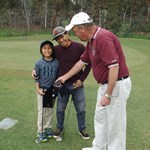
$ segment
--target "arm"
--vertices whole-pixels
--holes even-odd
[[[36,72],[36,70],[34,68],[31,73],[31,75],[33,79],[37,79],[38,78]]]
[[[80,61],[77,62],[70,71],[69,71],[64,75],[58,78],[55,82],[59,82],[58,81],[62,83],[65,83],[65,81],[72,77],[72,76],[76,74],[85,67],[85,63],[80,60]]]
[[[84,81],[87,77],[91,69],[91,65],[89,63],[88,66],[87,64],[83,70],[83,73],[82,74],[79,78],[83,83]]]
[[[110,97],[111,96],[117,80],[119,68],[119,65],[114,66],[109,68],[108,82],[108,86],[106,91],[106,95],[107,93]],[[110,104],[110,100],[104,95],[100,101],[99,102],[100,105],[105,106],[109,105]]]
[[[109,68],[108,83],[108,87],[106,91],[107,94],[111,96],[116,83],[118,77],[119,65],[115,66]]]
[[[84,64],[86,64],[84,68],[83,70],[82,68],[82,73],[79,78],[80,81],[83,82],[84,82],[84,81],[87,77],[91,69],[91,62],[87,63]],[[86,60],[88,56],[88,61],[89,59],[89,57],[86,52],[85,46],[83,44],[82,53],[80,55],[80,59],[83,60],[81,59],[84,55],[84,58],[86,56]],[[85,61],[84,60],[84,62],[85,62]],[[86,54],[86,55],[85,55],[85,54]]]
[[[82,86],[84,81],[87,77],[91,69],[91,65],[88,64],[88,66],[87,64],[83,70],[83,73],[82,74],[79,78],[79,79],[74,82],[73,85],[74,88],[77,88]]]
[[[43,93],[43,89],[42,91],[39,86],[39,82],[37,82],[35,83],[36,87],[36,90],[39,95],[44,95],[46,93]]]

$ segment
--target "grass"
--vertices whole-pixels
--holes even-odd
[[[87,146],[91,146],[92,141],[94,137],[93,120],[96,98],[96,94],[98,86],[91,73],[85,82],[85,90],[87,102],[86,111],[87,109],[87,129],[90,134],[91,138],[90,140],[82,140],[77,132],[77,127],[76,114],[73,105],[72,105],[69,118],[65,132],[65,139],[61,142],[57,142],[52,138],[48,143],[38,144],[34,142],[36,135],[37,125],[36,127],[37,115],[37,107],[36,94],[33,80],[31,77],[31,71],[34,66],[35,61],[37,61],[41,56],[39,50],[39,43],[44,39],[52,38],[47,35],[32,35],[34,36],[3,38],[0,39],[0,109],[0,120],[7,117],[13,118],[18,120],[18,123],[13,127],[11,129],[5,130],[0,129],[0,150],[40,150],[44,149],[47,150],[51,149],[56,150],[81,150],[81,148]],[[133,86],[130,98],[128,99],[127,114],[128,118],[127,133],[127,150],[150,150],[150,116],[149,118],[150,110],[150,97],[149,92],[150,78],[149,74],[150,66],[150,41],[141,39],[120,39],[123,46],[130,72]],[[55,130],[56,120],[56,114],[54,110],[53,125],[53,130]],[[66,116],[68,112],[68,108],[66,109]],[[75,40],[79,40],[76,37]],[[75,38],[71,37],[73,39]]]
[[[150,89],[149,84],[150,86],[150,78],[149,74],[150,66],[150,50],[149,48],[150,44],[149,40],[125,39],[124,38],[122,42],[124,46],[125,44],[125,49],[128,49],[128,53],[132,53],[131,55],[127,55],[128,60],[130,68],[131,76],[133,85],[132,90],[132,92],[128,102],[128,108],[127,106],[128,116],[128,120],[127,141],[127,148],[130,150],[143,150],[141,149],[146,150],[150,149],[150,121],[149,117],[150,111],[150,107],[149,109],[150,104],[149,99],[150,99],[150,95],[149,93]]]

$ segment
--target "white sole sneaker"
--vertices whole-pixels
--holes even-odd
[[[45,142],[49,141],[47,140],[42,140],[39,138],[38,137],[35,141],[37,144]]]
[[[56,138],[54,139],[61,137],[61,136],[63,133],[63,131],[61,131],[59,135],[54,135],[53,133],[53,138]]]
[[[79,134],[82,138],[88,140],[86,139],[90,139],[90,137],[85,137],[79,132],[78,131]]]

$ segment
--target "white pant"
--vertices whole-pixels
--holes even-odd
[[[95,137],[93,141],[93,148],[92,146],[91,150],[126,150],[126,110],[127,98],[129,97],[131,89],[131,82],[130,78],[129,78],[119,81],[116,82],[116,85],[113,91],[113,92],[110,105],[106,106],[107,107],[97,106],[98,102],[105,93],[108,85],[107,84],[99,86],[97,97],[97,102],[95,111],[94,122],[95,133]]]
[[[38,94],[37,93],[38,107],[38,117],[37,124],[38,128],[37,132],[40,133],[44,132],[44,129],[47,128],[52,128],[52,120],[53,112],[53,108],[43,108],[43,96],[42,96]],[[43,116],[43,121],[42,119]],[[43,110],[43,114],[42,112]]]

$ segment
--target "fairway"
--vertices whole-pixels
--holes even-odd
[[[98,85],[94,79],[91,72],[85,82],[86,106],[86,111],[87,129],[90,135],[90,140],[84,140],[78,135],[77,130],[77,124],[75,111],[73,105],[72,106],[70,114],[67,125],[65,129],[65,136],[63,141],[58,142],[54,139],[50,139],[48,143],[37,144],[33,141],[36,139],[37,123],[37,104],[35,86],[34,81],[31,77],[31,71],[34,67],[36,61],[41,58],[39,50],[39,45],[42,40],[49,39],[49,35],[33,35],[35,36],[20,37],[14,38],[0,39],[0,121],[5,118],[12,118],[18,120],[18,123],[13,127],[7,130],[0,129],[0,150],[72,150],[80,150],[84,147],[91,146],[94,136],[93,119],[95,107],[97,89]],[[124,52],[126,56],[127,62],[131,76],[132,82],[132,90],[130,98],[128,99],[127,112],[127,150],[150,150],[150,93],[149,95],[150,89],[150,40],[121,38],[120,40],[123,46]],[[53,130],[55,130],[56,120],[56,116],[55,109],[54,107],[53,126]],[[77,38],[71,36],[71,39],[78,40]],[[66,116],[68,112],[68,108],[66,109]]]

